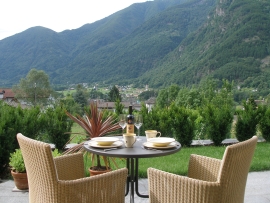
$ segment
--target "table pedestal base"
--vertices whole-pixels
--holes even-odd
[[[128,170],[128,174],[126,187],[126,191],[125,195],[127,196],[129,192],[129,184],[130,186],[130,202],[133,203],[134,201],[134,185],[135,187],[135,191],[138,196],[144,198],[149,198],[149,195],[144,195],[139,193],[139,189],[138,185],[139,185],[138,171],[139,165],[138,158],[127,158],[126,162],[126,166]],[[134,162],[135,159],[135,164]]]

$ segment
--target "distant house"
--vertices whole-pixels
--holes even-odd
[[[97,103],[98,110],[99,109],[106,109],[110,110],[115,111],[115,102],[107,102],[103,100],[99,99],[101,100],[91,100]],[[136,102],[121,102],[124,106],[124,110],[127,111],[129,106],[132,105],[133,110],[141,111],[140,110],[142,105]],[[155,98],[150,98],[149,100],[145,101],[146,106],[148,109],[148,111],[152,111],[151,110],[155,103]]]
[[[103,100],[98,100],[96,101],[98,109],[106,109],[110,110],[115,111],[115,102],[107,102]],[[134,111],[134,109],[135,109],[139,111],[141,107],[141,105],[136,103],[126,102],[121,102],[124,106],[124,110],[127,111],[128,111],[129,106],[132,105]]]
[[[145,101],[145,104],[149,112],[150,111],[151,111],[152,108],[155,104],[156,98],[153,97],[149,98],[149,99]]]
[[[28,106],[26,105],[20,104],[18,101],[15,97],[15,95],[13,91],[12,90],[12,89],[7,88],[3,88],[1,89],[0,87],[0,100],[2,100],[6,103],[11,106],[16,107],[19,105],[23,108],[28,108]]]
[[[4,89],[0,89],[0,100],[3,100],[8,103],[9,102],[15,99],[15,95],[13,91],[11,90],[13,89],[9,89],[8,88]]]
[[[261,100],[255,100],[255,103],[258,105],[266,105],[266,101],[263,99]]]

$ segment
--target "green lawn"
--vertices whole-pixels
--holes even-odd
[[[151,167],[155,168],[176,174],[183,175],[187,175],[188,163],[190,154],[196,154],[221,159],[224,153],[226,146],[220,146],[218,147],[214,146],[199,146],[195,147],[183,147],[179,152],[172,155],[154,158],[145,158],[139,159],[139,176],[144,179],[147,175],[146,174],[147,168]],[[250,169],[250,171],[259,171],[270,170],[270,143],[263,142],[259,142],[257,145]],[[84,133],[84,131],[78,124],[74,123],[72,127],[72,133]],[[125,166],[125,159],[116,158],[116,161],[120,168]],[[77,135],[72,141],[72,143],[76,143],[80,141],[84,136]],[[92,164],[88,160],[85,167],[88,168]],[[115,168],[112,163],[112,168],[115,169]],[[88,175],[90,173],[86,172]]]

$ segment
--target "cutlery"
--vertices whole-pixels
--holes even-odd
[[[109,149],[104,149],[104,151],[107,151],[119,149],[120,148],[107,148]]]
[[[157,150],[159,149],[151,148],[142,146],[141,145],[142,149],[147,150],[151,150],[155,151],[164,152],[161,150]]]

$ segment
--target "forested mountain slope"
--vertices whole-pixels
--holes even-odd
[[[190,35],[184,40],[180,44],[175,50],[167,55],[162,61],[158,68],[152,70],[140,79],[139,83],[148,83],[156,86],[167,85],[174,83],[185,85],[197,83],[203,78],[207,76],[211,76],[220,79],[234,80],[236,84],[240,86],[258,88],[262,89],[270,87],[269,63],[270,59],[270,2],[265,0],[221,0],[214,10],[210,13],[207,22],[199,29]]]
[[[74,74],[73,69],[85,68],[85,64],[81,64],[85,58],[91,58],[90,53],[116,41],[129,34],[134,30],[153,16],[171,6],[183,3],[188,0],[168,0],[164,1],[158,0],[134,4],[127,8],[117,12],[103,19],[93,23],[84,25],[80,28],[72,30],[68,30],[58,33],[46,28],[40,27],[34,27],[13,36],[0,40],[0,80],[2,84],[10,85],[18,82],[20,78],[25,76],[31,68],[41,69],[48,73],[52,81],[56,83],[63,83],[70,79],[73,82],[82,82],[83,78],[73,79],[69,76]],[[64,80],[60,80],[59,76],[65,72],[67,76]],[[87,75],[91,69],[91,64],[89,64],[84,75]],[[79,62],[74,67],[70,65],[74,60]]]

